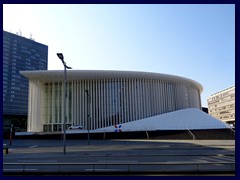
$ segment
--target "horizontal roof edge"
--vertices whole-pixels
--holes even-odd
[[[68,70],[67,73],[67,78],[68,80],[93,79],[102,79],[107,78],[105,79],[112,78],[142,78],[147,79],[149,78],[158,79],[158,78],[175,81],[183,81],[191,83],[195,85],[202,93],[203,89],[203,88],[201,84],[193,80],[184,77],[159,73],[152,72],[132,71],[126,71],[106,70]],[[63,70],[39,70],[35,71],[20,71],[21,74],[26,77],[30,79],[33,78],[37,78],[45,82],[56,81],[62,81],[64,75]]]

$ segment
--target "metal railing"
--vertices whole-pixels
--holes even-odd
[[[191,135],[192,135],[194,141],[196,138],[196,137],[186,126],[186,128]]]
[[[230,127],[228,127],[234,134],[235,136],[235,131]]]

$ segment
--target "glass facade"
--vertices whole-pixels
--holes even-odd
[[[4,31],[3,32],[3,115],[28,115],[28,79],[21,75],[18,71],[31,70],[47,70],[48,58],[48,46],[39,43],[34,41],[34,40],[23,37]]]

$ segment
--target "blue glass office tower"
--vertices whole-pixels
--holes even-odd
[[[28,79],[22,76],[18,71],[31,70],[47,70],[48,58],[48,46],[34,41],[33,39],[30,39],[17,35],[4,31],[3,32],[3,114],[6,118],[6,116],[27,116],[28,110]]]

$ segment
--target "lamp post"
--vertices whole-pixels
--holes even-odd
[[[67,77],[66,70],[68,69],[72,69],[72,68],[67,66],[62,53],[57,53],[58,58],[61,59],[62,62],[64,66],[64,121],[63,132],[64,130],[63,135],[63,153],[66,154],[66,97],[67,99],[66,86]]]
[[[87,123],[88,137],[88,146],[89,144],[89,91],[87,90],[85,90],[85,92],[87,95]]]
[[[13,124],[11,124],[10,131],[10,138],[9,145],[12,145],[12,141],[13,133]]]

